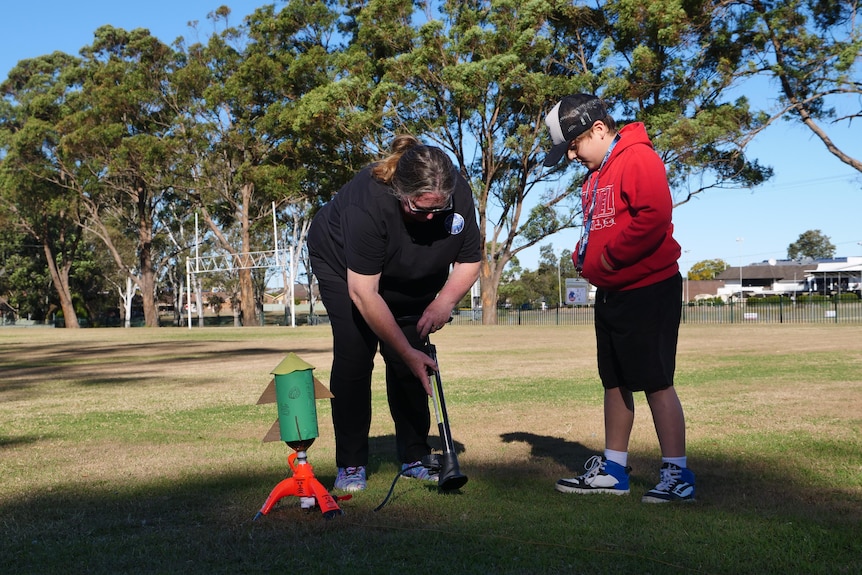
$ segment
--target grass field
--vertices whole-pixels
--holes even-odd
[[[450,326],[435,336],[452,427],[462,470],[471,480],[459,493],[443,494],[421,483],[400,479],[388,504],[377,512],[398,470],[380,368],[376,372],[369,489],[340,504],[346,514],[328,522],[290,496],[257,522],[251,520],[274,486],[289,474],[285,444],[260,442],[275,418],[275,405],[255,405],[274,368],[290,350],[317,368],[314,375],[327,384],[332,347],[328,327],[86,330],[0,328],[0,572],[18,574],[187,573],[532,574],[579,573],[859,573],[862,550],[862,337],[858,326],[682,326],[676,381],[688,421],[689,461],[698,478],[697,503],[681,506],[640,504],[640,496],[657,482],[659,454],[646,402],[639,396],[630,453],[633,493],[628,497],[562,495],[552,488],[557,478],[581,473],[584,461],[603,447],[601,401],[591,326],[539,327]],[[336,471],[328,402],[317,401],[320,436],[308,452],[317,477],[330,488]]]

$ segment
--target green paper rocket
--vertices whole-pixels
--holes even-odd
[[[329,390],[312,375],[313,367],[291,351],[271,373],[274,377],[257,402],[259,404],[275,402],[277,404],[278,418],[263,441],[274,441],[278,439],[290,443],[308,442],[318,436],[318,429],[315,399],[333,397]],[[274,436],[277,428],[279,436]]]

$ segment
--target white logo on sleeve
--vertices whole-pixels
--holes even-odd
[[[454,213],[448,216],[445,223],[450,235],[455,235],[460,234],[463,230],[465,225],[465,221],[463,217],[458,213]]]

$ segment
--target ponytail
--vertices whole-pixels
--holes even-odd
[[[442,196],[448,200],[454,191],[458,176],[450,157],[438,147],[424,145],[412,135],[399,135],[392,141],[390,154],[372,167],[372,175],[381,182],[391,185],[396,196],[400,198],[411,198],[428,193]]]
[[[398,162],[405,152],[411,148],[420,145],[420,141],[412,135],[398,135],[392,142],[390,146],[390,154],[372,167],[372,174],[377,180],[390,185],[395,174]]]

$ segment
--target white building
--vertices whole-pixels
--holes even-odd
[[[851,292],[859,294],[862,283],[862,257],[850,257],[816,260],[799,261],[785,260],[780,261],[772,260],[740,267],[729,267],[715,278],[724,281],[724,286],[717,289],[717,294],[725,300],[731,297],[750,297],[755,296],[813,294],[830,295]]]

